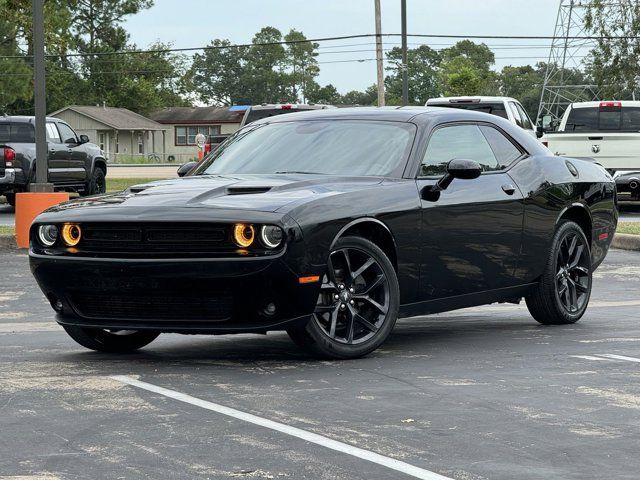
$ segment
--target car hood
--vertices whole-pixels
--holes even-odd
[[[137,210],[150,208],[156,210],[180,208],[200,208],[234,210],[248,210],[264,212],[279,212],[316,199],[374,187],[384,180],[380,177],[342,177],[326,175],[287,174],[289,175],[240,175],[228,176],[206,175],[159,181],[133,186],[121,193],[103,195],[98,197],[80,199],[55,207],[50,212],[80,208],[87,209],[126,209]]]

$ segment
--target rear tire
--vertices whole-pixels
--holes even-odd
[[[62,325],[69,336],[82,346],[92,350],[109,353],[128,353],[141,348],[149,344],[159,336],[159,332],[149,331],[112,331],[96,328],[90,328],[67,325]]]
[[[329,255],[327,274],[323,276],[323,281],[315,313],[305,326],[287,330],[291,339],[304,349],[324,358],[341,359],[357,358],[366,355],[379,347],[387,338],[394,327],[397,318],[399,305],[399,288],[395,270],[385,253],[375,244],[365,239],[357,237],[344,237],[338,241]]]
[[[583,315],[587,308],[591,293],[592,279],[591,256],[588,240],[580,227],[575,222],[567,221],[559,226],[554,236],[551,249],[544,272],[538,284],[525,298],[529,311],[536,321],[542,324],[550,325],[571,324],[577,322]]]
[[[15,207],[16,203],[16,194],[14,193],[5,193],[4,195],[8,204],[13,207]]]

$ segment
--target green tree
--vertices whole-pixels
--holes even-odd
[[[615,39],[603,38],[597,40],[596,46],[592,49],[586,62],[587,69],[600,89],[604,98],[630,98],[636,90],[640,81],[640,43],[637,38],[640,33],[640,4],[634,0],[622,0],[618,2],[611,2],[603,0],[594,0],[588,3],[585,18],[585,26],[588,32],[594,35],[604,37],[620,37]]]
[[[469,40],[462,40],[454,45],[441,51],[442,59],[440,66],[441,89],[446,96],[469,95],[497,95],[499,91],[499,78],[491,69],[496,57],[486,44],[477,44]]]
[[[443,92],[445,96],[459,96],[480,95],[483,84],[483,72],[479,71],[470,59],[461,56],[444,61],[441,65],[441,76]]]
[[[0,70],[2,73],[0,76],[0,114],[5,113],[11,113],[9,106],[19,100],[27,100],[32,96],[31,79],[32,70],[26,58],[21,56],[21,52],[18,46],[18,29],[14,23],[4,16],[0,16]],[[0,0],[0,11],[5,11],[6,3],[4,0]],[[1,58],[3,57],[16,57],[14,58]]]
[[[340,104],[347,105],[360,105],[364,106],[375,105],[377,102],[377,85],[373,84],[364,91],[358,91],[356,90],[350,91],[343,95],[340,101]]]
[[[408,49],[407,56],[409,87],[409,104],[418,105],[424,105],[429,98],[438,95],[438,71],[441,58],[439,52],[425,45],[412,49]],[[395,47],[386,53],[387,60],[391,65],[385,69],[390,73],[385,79],[385,96],[388,104],[400,104],[402,97],[402,73],[401,69],[402,57],[401,48]]]
[[[502,95],[516,98],[520,101],[531,118],[536,117],[540,100],[546,65],[542,64],[538,64],[537,69],[529,65],[521,66],[505,66],[500,73],[500,87]]]
[[[331,83],[321,88],[317,83],[313,82],[307,93],[307,101],[311,103],[328,104],[333,105],[342,103],[342,97],[335,87]]]
[[[240,80],[246,89],[247,97],[251,99],[253,103],[277,103],[291,98],[287,95],[286,69],[287,53],[283,45],[277,43],[283,41],[282,33],[274,27],[264,27],[253,37],[252,42],[246,53],[246,59]]]
[[[302,32],[293,29],[284,37],[284,41],[296,43],[291,43],[286,46],[286,65],[289,70],[288,83],[291,90],[289,94],[291,101],[298,102],[303,100],[309,96],[308,89],[313,89],[314,85],[314,79],[319,73],[319,67],[316,59],[318,43],[306,42],[307,38]]]

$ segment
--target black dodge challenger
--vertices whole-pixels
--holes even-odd
[[[615,181],[600,165],[584,160],[555,157],[525,131],[496,116],[461,110],[430,108],[358,108],[308,112],[266,119],[242,128],[184,178],[139,185],[119,193],[72,201],[45,211],[31,226],[30,268],[57,315],[56,320],[80,345],[100,351],[123,352],[143,347],[163,332],[218,334],[286,330],[296,343],[321,355],[336,358],[358,357],[374,350],[388,337],[398,317],[414,316],[497,302],[519,302],[523,297],[533,317],[542,324],[570,324],[582,318],[589,301],[593,273],[608,251],[618,221]]]

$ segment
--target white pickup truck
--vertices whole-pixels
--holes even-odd
[[[638,180],[640,169],[640,101],[596,101],[571,104],[566,111],[556,131],[547,133],[540,139],[554,154],[560,156],[592,158],[615,176],[618,192],[629,193],[636,199],[640,198],[640,184]],[[543,118],[543,127],[547,127],[548,119]]]

